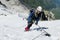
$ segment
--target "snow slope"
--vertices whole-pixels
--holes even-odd
[[[7,6],[7,10],[6,7],[4,10],[2,7],[2,10],[9,12],[12,14],[13,12],[13,14],[17,14],[21,17],[23,17],[27,18],[29,12],[28,8],[24,6],[24,5],[19,2],[19,0],[10,0],[8,1],[4,0],[0,0],[1,2]],[[25,15],[26,13],[26,17]],[[0,6],[1,6],[1,5],[0,4]]]
[[[48,21],[39,21],[39,24],[37,24],[41,27],[48,27],[48,29],[43,29],[52,35],[50,36],[52,37],[44,36],[43,33],[44,35],[43,31],[41,31],[39,30],[41,29],[37,30],[39,27],[37,25],[33,24],[31,28],[32,30],[33,31],[25,32],[24,29],[27,25],[27,20],[22,17],[19,17],[18,14],[11,14],[9,10],[9,12],[3,10],[2,11],[0,7],[0,14],[2,14],[3,12],[3,15],[0,15],[0,40],[60,40],[60,20]],[[4,15],[4,13],[6,14],[7,16]],[[5,8],[5,10],[6,10],[6,9]]]

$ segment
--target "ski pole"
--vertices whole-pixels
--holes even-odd
[[[40,28],[41,28],[41,32],[42,31],[42,27],[38,26],[40,25],[36,25]]]
[[[41,28],[41,31],[43,31],[47,34],[44,34],[49,37],[52,36],[50,34]],[[39,25],[36,26],[41,27]]]

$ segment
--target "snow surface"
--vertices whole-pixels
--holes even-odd
[[[33,24],[31,28],[32,30],[27,32],[24,31],[24,29],[27,25],[27,20],[22,17],[18,16],[18,14],[11,13],[13,14],[9,13],[12,11],[4,11],[7,9],[3,10],[1,10],[5,8],[0,8],[0,15],[1,13],[0,18],[0,40],[60,40],[60,20],[48,21],[39,21],[38,25],[41,27],[48,27],[48,29],[43,29],[46,31],[50,34],[51,34],[51,37],[46,36],[42,35],[44,34],[42,30],[41,32],[40,30],[41,29],[37,30],[39,27],[37,25]],[[3,15],[2,16],[2,14],[3,14]],[[35,30],[33,30],[33,29],[34,29]]]
[[[0,0],[1,2],[7,6],[7,10],[6,8],[1,8],[4,6],[1,7],[1,5],[0,5],[1,9],[8,12],[6,13],[7,15],[9,11],[10,14],[18,14],[18,16],[27,18],[29,11],[27,7],[26,7],[22,4],[21,4],[19,0],[10,0],[8,1],[4,0]],[[8,9],[9,9],[10,10],[8,10]],[[4,14],[5,16],[5,13]],[[26,15],[25,16],[25,14],[26,14]]]
[[[28,13],[28,9],[21,4],[19,5],[19,3],[17,2],[17,0],[12,0],[8,2],[6,0],[0,0],[4,4],[8,7],[8,9],[4,8],[3,6],[0,5],[0,40],[60,40],[60,20],[54,20],[54,21],[39,21],[38,25],[41,27],[48,27],[48,29],[44,29],[45,31],[48,32],[49,34],[51,34],[51,37],[45,36],[44,33],[43,33],[44,31],[41,31],[37,25],[33,24],[31,28],[31,31],[26,32],[24,30],[27,25],[27,20],[25,19],[26,18],[28,17],[28,14],[27,13]],[[17,4],[18,4],[18,5]]]

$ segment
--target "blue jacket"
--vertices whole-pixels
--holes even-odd
[[[28,23],[32,22],[32,20],[35,20],[38,24],[38,22],[40,18],[42,13],[44,14],[44,12],[40,12],[36,18],[35,13],[34,11],[30,11],[30,13],[28,19]]]

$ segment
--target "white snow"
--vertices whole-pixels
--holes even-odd
[[[33,24],[31,28],[32,29],[36,29],[31,31],[25,32],[24,29],[27,25],[27,20],[22,17],[20,17],[16,14],[11,14],[8,12],[3,10],[2,11],[0,7],[0,14],[2,14],[3,12],[3,15],[0,15],[0,40],[60,40],[60,20],[48,21],[39,21],[38,25],[41,27],[47,27],[49,28],[44,30],[51,34],[51,37],[46,36],[42,35],[44,34],[43,31],[37,30],[37,28],[39,28],[37,25]],[[7,15],[8,16],[4,16],[4,13]],[[6,10],[6,9],[5,8],[5,10]]]
[[[12,2],[14,1],[12,0],[8,2],[6,2],[6,0],[0,0],[1,1],[2,1],[2,3],[6,4],[7,7],[8,5],[8,9],[4,8],[5,7],[0,6],[0,40],[60,40],[60,20],[46,21],[39,21],[38,25],[41,27],[48,27],[48,29],[43,29],[50,34],[51,34],[51,37],[46,36],[42,35],[45,34],[43,32],[45,31],[41,31],[39,30],[41,29],[37,30],[39,28],[37,25],[33,24],[31,28],[29,28],[33,30],[26,32],[24,30],[27,25],[27,20],[25,18],[29,15],[25,13],[29,13],[26,11],[29,9],[24,9],[24,7],[22,5],[18,6],[14,3],[16,2]],[[15,0],[15,1],[16,1],[17,0]],[[11,3],[11,4],[10,5],[10,3]],[[12,5],[13,5],[13,6],[12,7]],[[11,8],[11,9],[10,10],[10,8]]]
[[[29,12],[28,8],[23,5],[18,1],[20,0],[12,0],[8,1],[4,0],[0,0],[1,2],[7,6],[7,10],[6,8],[2,8],[4,6],[1,7],[1,4],[0,7],[3,9],[2,10],[9,12],[11,14],[18,14],[19,17],[23,17],[27,18]],[[7,12],[6,14],[8,14]],[[8,9],[9,9],[9,10],[8,11]],[[5,14],[5,13],[4,12],[4,14]],[[26,15],[25,16],[25,14],[26,14]]]

